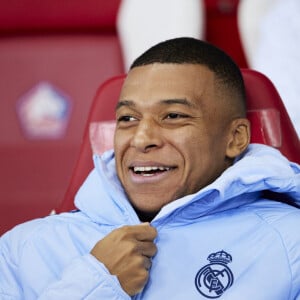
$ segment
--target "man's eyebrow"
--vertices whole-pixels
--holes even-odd
[[[184,98],[175,98],[173,99],[165,99],[160,101],[161,104],[168,104],[166,105],[179,104],[184,105],[192,108],[195,107],[195,104],[191,102]]]
[[[122,107],[125,106],[129,107],[133,107],[136,106],[134,102],[130,100],[121,100],[116,104],[115,111],[116,111]]]
[[[164,99],[159,101],[160,104],[165,105],[171,105],[178,104],[193,108],[195,107],[195,104],[191,102],[184,98],[174,98],[170,99]],[[115,110],[117,111],[119,109],[124,106],[131,107],[135,107],[136,105],[134,101],[130,100],[120,100],[116,105],[116,106]]]

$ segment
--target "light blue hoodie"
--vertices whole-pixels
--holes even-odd
[[[141,293],[132,299],[185,300],[201,299],[254,300],[271,300],[300,299],[300,210],[292,206],[264,198],[261,191],[268,190],[273,191],[281,199],[285,198],[296,204],[300,205],[300,166],[287,160],[278,151],[263,145],[250,145],[245,154],[241,157],[214,182],[197,193],[177,200],[165,206],[151,223],[158,230],[158,236],[155,241],[158,251],[152,262],[149,281]],[[94,156],[95,167],[77,194],[75,202],[79,211],[57,215],[31,221],[18,226],[0,238],[0,299],[131,299],[122,289],[116,277],[109,274],[105,266],[89,254],[95,243],[116,228],[125,225],[132,225],[140,223],[139,219],[126,198],[115,172],[114,152],[108,151],[102,157]]]

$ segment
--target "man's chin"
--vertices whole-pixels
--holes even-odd
[[[127,196],[130,202],[135,210],[139,216],[148,216],[154,218],[159,212],[163,207],[181,197],[182,197],[182,190],[176,190],[175,194],[168,193],[172,188],[173,190],[176,188],[168,186],[170,187],[164,187],[164,189],[154,187],[151,189],[140,189],[139,191],[135,190],[128,191]]]
[[[134,209],[140,220],[144,222],[149,222],[158,214],[162,207],[166,205],[168,202],[161,201],[160,203],[157,203],[157,199],[162,199],[162,197],[158,196],[153,197],[153,195],[149,196],[150,197],[145,197],[145,193],[141,195],[137,195],[133,198],[129,197],[128,198]]]

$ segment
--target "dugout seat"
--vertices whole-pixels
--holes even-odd
[[[124,72],[122,56],[115,24],[120,0],[85,0],[62,1],[54,0],[13,0],[0,3],[0,97],[1,101],[0,120],[0,234],[17,224],[33,218],[48,215],[52,208],[58,205],[63,197],[77,159],[87,117],[91,102],[100,82],[110,77]]]
[[[121,0],[60,1],[56,0],[13,0],[0,3],[0,95],[1,99],[0,122],[0,180],[1,184],[0,195],[0,235],[17,224],[49,213],[49,209],[60,202],[78,154],[84,125],[93,95],[99,83],[105,79],[125,71],[121,48],[116,28],[116,19]],[[203,0],[206,17],[205,39],[227,51],[240,66],[246,66],[239,40],[236,23],[236,10],[239,0]],[[41,107],[38,95],[45,95],[47,104]]]
[[[243,45],[241,39],[238,23],[238,9],[240,4],[244,0],[203,0],[204,4],[206,21],[205,24],[205,31],[204,40],[209,42],[220,48],[230,55],[235,62],[242,68],[248,68],[249,66],[245,54]]]
[[[248,69],[242,69],[242,73],[245,81],[246,89],[248,118],[250,119],[252,129],[251,142],[266,144],[277,148],[291,160],[300,163],[300,142],[280,97],[276,89],[270,80],[265,76],[259,72]],[[97,93],[92,106],[86,127],[80,155],[70,183],[64,198],[60,206],[55,209],[57,213],[74,209],[73,201],[76,193],[83,182],[93,167],[92,158],[92,152],[101,153],[113,147],[113,136],[115,125],[115,116],[114,111],[125,76],[124,74],[110,79],[100,86]]]

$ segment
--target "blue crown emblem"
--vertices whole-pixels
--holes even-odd
[[[234,281],[234,277],[232,272],[227,265],[232,261],[232,256],[223,250],[210,254],[207,259],[210,263],[201,268],[196,275],[195,279],[195,283],[196,287],[200,294],[201,294],[207,298],[213,299],[221,297],[223,293],[231,287]]]
[[[222,263],[227,264],[232,262],[232,256],[224,251],[223,250],[215,253],[211,253],[208,257],[207,259],[212,263]]]

